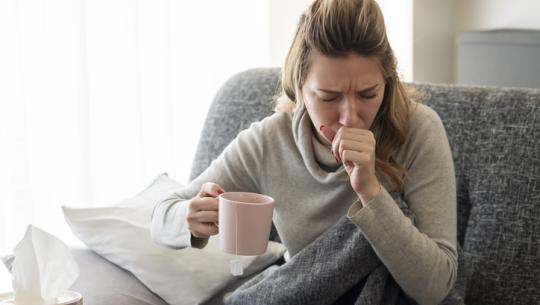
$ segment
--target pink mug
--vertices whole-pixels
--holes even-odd
[[[272,221],[274,199],[268,196],[256,193],[242,192],[227,192],[219,195],[219,230],[220,246],[223,251],[232,254],[251,256],[258,255],[265,253],[269,239]]]

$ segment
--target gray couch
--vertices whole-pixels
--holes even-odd
[[[540,89],[521,89],[453,86],[426,84],[412,84],[424,95],[424,102],[436,111],[444,123],[452,150],[456,169],[458,208],[458,239],[464,252],[467,274],[461,278],[467,278],[466,289],[466,303],[470,305],[479,304],[521,304],[525,305],[540,304]],[[223,148],[241,130],[248,127],[251,122],[272,114],[272,97],[278,93],[279,69],[255,69],[238,74],[227,82],[218,93],[208,113],[196,156],[191,179],[203,171]]]
[[[434,109],[441,117],[446,128],[455,161],[458,197],[458,237],[463,249],[467,282],[458,283],[466,288],[466,304],[520,304],[527,305],[540,304],[540,90],[448,86],[425,84],[413,84],[425,97],[425,103]],[[272,97],[279,92],[279,69],[256,69],[241,73],[231,78],[218,92],[209,110],[194,161],[191,178],[200,174],[234,137],[239,131],[248,127],[251,123],[272,113]],[[86,305],[131,304],[165,304],[160,298],[149,291],[128,272],[121,269],[86,249],[75,249],[74,253],[81,267],[81,276],[73,288],[84,295]],[[222,294],[211,299],[207,304],[218,304]],[[224,291],[233,289],[240,283],[235,283]],[[279,239],[274,230],[273,239]]]

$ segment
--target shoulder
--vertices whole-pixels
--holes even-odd
[[[419,132],[426,128],[438,126],[440,127],[442,126],[442,122],[438,114],[432,109],[428,106],[424,104],[418,103],[414,103],[410,114],[409,121],[409,134]]]
[[[292,117],[291,113],[277,112],[258,121],[254,122],[246,129],[240,132],[237,138],[241,145],[244,145],[249,143],[257,145],[261,147],[265,146],[268,143],[274,143],[282,139],[288,139],[291,135],[291,127]]]
[[[267,117],[262,121],[265,126],[265,127],[269,128],[273,130],[278,130],[283,129],[284,126],[288,130],[291,125],[292,119],[292,113],[282,112],[277,112]]]
[[[277,112],[266,117],[259,121],[252,123],[250,127],[246,131],[254,136],[259,137],[265,137],[269,135],[274,135],[286,133],[290,133],[291,127],[292,118],[292,114],[283,112]]]
[[[448,146],[448,141],[445,129],[441,119],[437,113],[427,105],[419,103],[414,103],[409,118],[409,125],[406,140],[400,150],[399,158],[406,167],[419,155],[427,151],[444,149],[445,151]]]
[[[409,118],[409,123],[406,141],[410,144],[416,143],[417,144],[422,143],[425,145],[429,143],[431,139],[438,138],[446,140],[446,132],[442,121],[438,114],[430,107],[424,104],[418,103],[414,103]]]

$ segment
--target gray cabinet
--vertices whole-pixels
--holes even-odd
[[[458,35],[458,76],[457,83],[462,84],[495,86],[540,88],[540,31],[532,30],[496,30],[492,31],[463,32]]]

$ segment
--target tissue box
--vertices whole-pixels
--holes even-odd
[[[0,305],[14,304],[14,296],[12,291],[11,293],[11,276],[10,272],[12,263],[14,258],[11,254],[10,256],[2,257],[0,261],[0,283],[3,283],[0,287]],[[59,297],[56,305],[82,305],[83,303],[81,294],[71,291],[69,291]]]
[[[81,294],[72,291],[68,291],[66,292],[61,294],[57,299],[57,303],[53,304],[56,305],[82,305],[83,303]],[[13,293],[6,293],[4,294],[0,294],[0,305],[13,305],[15,304],[14,297]]]

